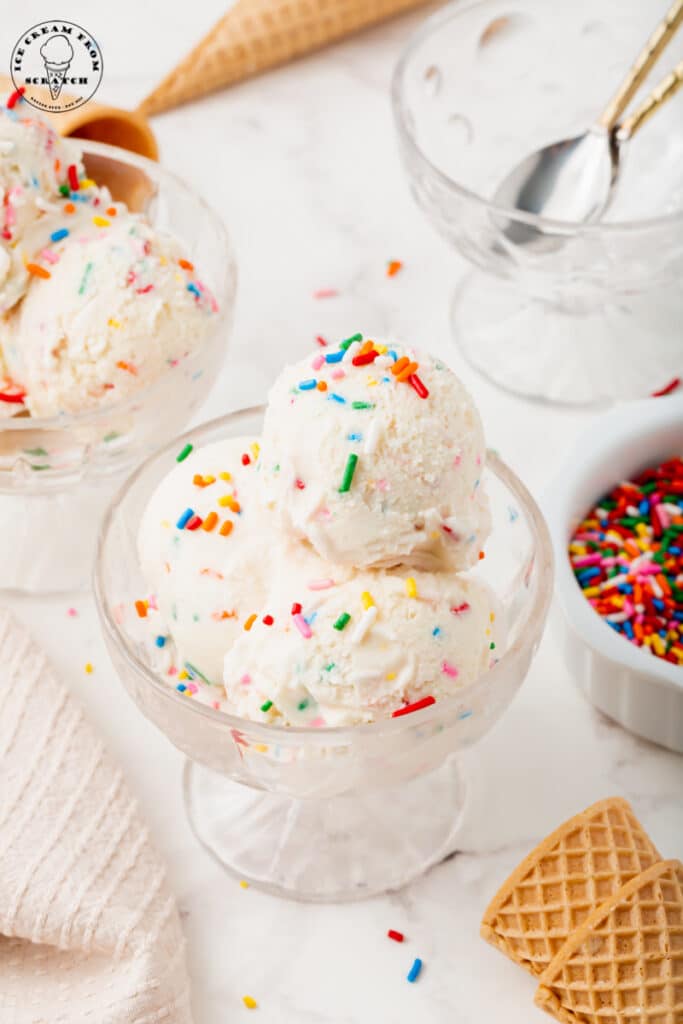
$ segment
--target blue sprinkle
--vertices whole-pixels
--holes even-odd
[[[671,554],[675,555],[679,555],[681,552],[681,548],[677,546],[670,546],[668,550]]]
[[[193,517],[194,513],[193,509],[187,508],[180,517],[176,523],[176,527],[180,530],[184,529],[189,520]]]
[[[166,636],[160,635],[155,638],[155,643],[158,648],[164,648],[166,641]]]
[[[181,693],[185,692],[187,688],[185,684],[181,683],[176,686],[177,691],[181,692]]]
[[[459,714],[458,719],[459,720],[463,720],[468,718],[472,716],[473,715],[473,711],[472,710],[468,710]]]
[[[391,378],[387,376],[383,376],[382,381],[385,383],[389,383],[391,382]]]
[[[628,620],[624,622],[624,630],[630,640],[634,638],[634,632],[630,622]]]
[[[346,438],[350,441],[361,441],[362,439],[362,434],[360,433],[349,433]]]
[[[577,573],[577,579],[582,583],[590,580],[593,578],[601,575],[601,570],[598,566],[584,569]]]
[[[186,287],[188,291],[195,295],[196,298],[200,298],[201,294],[199,289],[195,283],[189,282]]]
[[[298,385],[299,390],[306,391],[315,389],[317,385],[317,380],[313,379],[308,379],[301,382]]]
[[[341,404],[346,404],[346,399],[342,396],[336,393],[330,393],[328,397],[329,400],[334,401]]]
[[[340,350],[340,351],[327,354],[325,357],[325,361],[328,363],[338,363],[342,361],[345,353],[344,350]]]
[[[69,235],[69,229],[63,228],[53,232],[50,236],[51,242],[55,243],[60,241],[65,238]]]
[[[649,513],[649,502],[646,498],[640,502],[639,506],[639,511],[642,517]]]
[[[629,594],[633,593],[633,587],[631,584],[623,583],[618,586],[619,593]]]
[[[398,358],[397,354],[394,349],[390,349],[387,354],[392,358],[393,362],[396,362]]]
[[[435,627],[432,632],[432,636],[436,637],[441,635],[442,631],[440,627]]]
[[[413,983],[417,980],[422,968],[422,961],[420,958],[416,958],[407,976],[407,982]]]
[[[317,617],[318,613],[317,611],[314,611],[307,616],[304,616],[304,620],[310,627],[314,623]]]
[[[519,513],[517,509],[511,505],[508,505],[508,517],[510,523],[514,523],[519,517]]]

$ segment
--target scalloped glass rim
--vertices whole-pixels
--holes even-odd
[[[410,128],[404,96],[403,82],[408,65],[425,39],[440,30],[442,26],[474,7],[487,5],[488,0],[455,0],[443,9],[429,16],[417,31],[411,37],[401,54],[393,72],[391,86],[392,106],[398,132],[402,141],[410,146],[415,154],[445,186],[467,199],[509,220],[561,234],[579,234],[596,235],[603,232],[613,234],[680,223],[683,228],[683,208],[672,214],[634,221],[619,221],[591,223],[555,220],[496,204],[455,181],[434,164],[421,148]]]
[[[501,675],[512,657],[525,646],[540,639],[553,590],[553,573],[545,583],[540,583],[519,627],[516,640],[507,648],[498,662],[470,686],[459,691],[457,695],[405,716],[352,727],[322,727],[318,728],[270,725],[248,720],[187,700],[161,679],[136,655],[110,612],[105,596],[102,574],[104,545],[116,508],[127,491],[151,463],[174,453],[191,440],[198,429],[215,429],[228,422],[263,414],[265,406],[254,406],[238,410],[190,429],[153,453],[129,476],[108,507],[100,527],[93,570],[93,593],[102,628],[135,672],[142,675],[164,698],[194,714],[202,716],[238,731],[248,729],[250,737],[268,742],[281,741],[288,737],[300,739],[304,736],[316,745],[327,746],[332,739],[342,742],[353,737],[397,733],[419,722],[425,724],[438,720],[444,712],[452,711],[485,679]],[[535,500],[522,482],[492,449],[488,449],[486,465],[515,495],[529,521],[540,556],[553,568],[553,550],[547,524]]]
[[[179,176],[167,170],[160,164],[140,155],[112,145],[84,140],[79,140],[81,150],[85,155],[92,154],[133,166],[149,174],[152,179],[161,178],[171,181],[179,188],[191,196],[194,202],[216,221],[218,232],[222,235],[223,245],[226,255],[225,269],[221,283],[221,291],[225,291],[218,315],[224,318],[226,314],[225,303],[234,301],[237,284],[237,269],[234,248],[222,218],[206,201]],[[75,426],[96,424],[99,418],[106,418],[133,410],[138,405],[148,389],[142,388],[128,398],[78,413],[62,413],[48,417],[24,416],[0,420],[0,433],[4,430],[69,429]]]

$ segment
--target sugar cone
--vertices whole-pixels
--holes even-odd
[[[524,860],[503,885],[485,912],[481,928],[482,937],[534,975],[541,975],[572,933],[589,915],[629,881],[662,859],[625,800],[610,798],[595,804],[568,821],[548,837]]]
[[[154,160],[158,159],[158,148],[154,134],[144,115],[137,111],[129,111],[88,101],[74,110],[61,113],[45,113],[59,133],[66,137],[75,137],[114,145]],[[0,93],[6,94],[14,91],[14,85],[8,77],[0,75]],[[39,87],[31,87],[31,92],[40,92]]]
[[[425,3],[429,0],[238,0],[197,46],[156,88],[141,104],[140,110],[149,116],[194,99],[338,40],[364,27]]]
[[[592,913],[563,946],[543,974],[535,999],[536,1004],[564,1024],[680,1024],[683,1020],[683,864],[676,860],[660,862],[632,880]]]

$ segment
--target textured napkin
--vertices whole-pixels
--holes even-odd
[[[8,1024],[192,1024],[183,938],[176,907],[163,868],[120,772],[87,722],[79,705],[57,679],[25,629],[0,608],[0,1023]]]

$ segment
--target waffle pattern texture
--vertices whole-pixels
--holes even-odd
[[[79,706],[57,679],[25,629],[0,608],[0,1022],[10,1024],[192,1024],[183,934],[163,867],[121,774],[88,724]]]
[[[535,1003],[564,1024],[683,1024],[683,866],[677,861],[663,861],[627,802],[613,797],[597,803],[561,826],[533,851],[503,885],[483,916],[482,937],[541,980]]]
[[[238,0],[204,38],[141,104],[139,110],[148,116],[170,109],[334,42],[363,28],[412,8],[425,4],[428,0]]]

